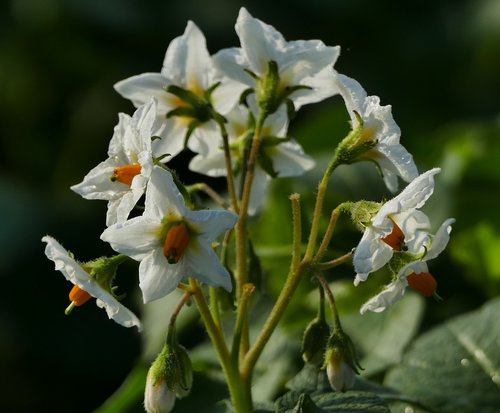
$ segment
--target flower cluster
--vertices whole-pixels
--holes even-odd
[[[246,403],[251,397],[234,394],[251,389],[235,372],[245,371],[242,377],[252,377],[251,371],[304,273],[310,271],[321,281],[321,292],[329,297],[336,326],[327,344],[330,329],[323,316],[308,327],[304,341],[304,359],[309,362],[323,360],[332,386],[341,392],[350,387],[359,368],[353,344],[341,328],[333,296],[321,272],[347,260],[320,261],[332,237],[338,211],[350,210],[353,221],[364,231],[352,257],[356,286],[374,272],[384,267],[392,274],[392,282],[362,306],[361,311],[381,311],[401,299],[407,285],[427,296],[436,296],[437,282],[428,270],[427,262],[439,255],[447,245],[453,219],[446,220],[433,235],[429,219],[420,209],[432,194],[437,167],[419,175],[412,156],[400,142],[401,131],[391,115],[391,106],[381,106],[378,96],[369,96],[357,81],[337,72],[334,67],[341,48],[328,46],[319,40],[288,41],[274,28],[251,16],[245,8],[241,8],[235,25],[241,47],[225,49],[210,56],[203,33],[192,21],[188,22],[184,33],[169,44],[159,73],[143,73],[115,83],[114,89],[137,108],[131,117],[121,112],[109,144],[107,159],[96,166],[72,190],[84,198],[108,201],[106,228],[100,236],[118,254],[79,264],[53,237],[45,236],[46,255],[75,287],[71,291],[67,313],[94,297],[112,319],[124,326],[142,328],[139,319],[121,304],[116,293],[115,276],[120,263],[129,260],[138,262],[139,285],[144,303],[161,298],[180,287],[186,294],[168,324],[173,329],[178,312],[193,296],[223,363],[247,363],[242,366],[224,365],[224,371],[233,373],[228,379],[234,403]],[[293,248],[291,269],[283,291],[291,296],[279,298],[256,347],[247,352],[249,343],[240,348],[240,340],[249,340],[247,314],[248,297],[254,290],[249,277],[250,247],[248,219],[259,212],[265,201],[271,179],[300,176],[315,167],[315,161],[289,133],[289,124],[294,114],[304,105],[321,101],[335,95],[342,97],[351,122],[351,132],[331,151],[332,159],[318,188],[308,244],[303,259],[301,245],[300,195],[291,196],[293,211]],[[399,194],[385,203],[362,202],[341,204],[334,212],[320,248],[316,246],[327,183],[336,167],[361,161],[373,161],[389,191],[397,193],[400,180],[409,183]],[[148,411],[171,411],[177,396],[185,395],[174,385],[183,374],[172,372],[172,358],[188,360],[188,355],[176,344],[169,347],[153,366],[147,380],[145,405]],[[233,294],[237,317],[231,355],[241,355],[227,362],[224,334],[218,332],[216,303],[209,309],[202,289],[204,285],[223,289]],[[190,170],[211,177],[226,177],[228,200],[203,183],[186,186],[166,162],[186,149],[194,153],[188,165]],[[222,207],[217,207],[192,194],[203,189]],[[234,264],[227,258],[227,248],[234,241]],[[251,411],[248,405],[236,411]]]

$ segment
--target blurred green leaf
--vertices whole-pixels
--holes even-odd
[[[418,338],[405,356],[402,363],[391,370],[386,377],[385,384],[393,387],[404,394],[417,399],[437,412],[444,413],[452,412],[471,413],[490,413],[497,412],[500,405],[500,357],[498,337],[500,336],[500,298],[488,303],[479,310],[457,317],[435,328]]]
[[[482,222],[473,227],[463,231],[455,236],[453,242],[450,247],[452,257],[465,268],[465,273],[468,278],[484,291],[486,295],[494,296],[500,293],[500,256],[498,252],[500,251],[500,234],[496,233],[492,225],[486,222]]]

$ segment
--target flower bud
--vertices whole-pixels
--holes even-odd
[[[323,359],[325,349],[330,333],[330,327],[323,318],[317,317],[309,323],[304,332],[302,343],[302,356],[304,361],[309,363],[319,365]]]
[[[325,359],[327,376],[331,386],[336,391],[344,391],[351,388],[354,384],[356,372],[343,360],[340,350],[331,347],[328,351]]]
[[[174,407],[176,397],[174,392],[171,391],[167,386],[166,379],[161,373],[161,369],[157,369],[154,362],[147,375],[144,399],[144,406],[147,413],[169,413]]]
[[[330,384],[335,391],[344,391],[350,389],[354,385],[355,375],[360,373],[358,369],[362,369],[359,363],[354,346],[349,336],[340,329],[333,332],[329,339],[327,349],[325,354],[324,367],[326,367],[327,374]]]
[[[167,386],[180,398],[188,395],[191,389],[193,380],[192,367],[189,356],[185,348],[178,344],[173,350],[169,352],[167,360]]]

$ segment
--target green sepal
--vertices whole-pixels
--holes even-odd
[[[245,89],[240,96],[239,100],[239,104],[242,105],[247,105],[246,99],[250,94],[255,93],[255,90],[252,88],[247,88],[249,89]]]
[[[312,320],[306,328],[304,332],[301,351],[303,360],[308,363],[316,365],[320,365],[323,360],[326,347],[330,334],[330,327],[324,318],[318,317]]]
[[[392,275],[393,280],[397,279],[398,275],[405,266],[414,262],[417,262],[423,259],[427,253],[427,249],[425,247],[423,253],[413,253],[406,251],[394,251],[392,256],[390,260],[386,265]]]
[[[359,359],[351,339],[342,329],[335,329],[328,340],[323,367],[326,368],[331,358],[338,356],[357,374],[363,369],[359,363]]]
[[[278,145],[291,140],[291,137],[287,137],[269,136],[264,136],[261,143],[261,147],[269,147],[278,146]]]
[[[118,299],[121,298],[115,294],[116,287],[113,285],[117,270],[120,264],[130,259],[129,257],[123,254],[119,254],[112,257],[101,257],[91,261],[81,264],[82,267],[89,275],[93,279],[105,290],[110,293],[114,297]]]
[[[278,177],[278,173],[274,168],[273,162],[271,157],[264,151],[260,151],[257,159],[260,167],[270,176],[273,178],[277,178]]]
[[[378,212],[384,203],[380,203],[369,201],[362,200],[357,202],[347,202],[343,204],[342,210],[349,213],[351,219],[353,223],[359,231],[364,232],[367,226],[371,225],[371,222],[373,218]]]

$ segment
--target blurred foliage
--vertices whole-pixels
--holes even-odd
[[[239,7],[244,4],[253,15],[277,27],[288,39],[320,38],[326,43],[343,47],[336,69],[360,81],[369,94],[380,95],[382,104],[391,104],[396,121],[402,129],[402,142],[412,152],[421,171],[441,165],[436,191],[426,208],[436,226],[447,216],[457,217],[448,251],[430,264],[445,303],[426,301],[424,308],[411,297],[401,303],[401,320],[390,312],[373,320],[373,336],[380,335],[380,341],[363,337],[365,319],[356,324],[356,305],[385,280],[386,274],[375,274],[365,288],[352,297],[352,268],[346,264],[328,273],[351,335],[369,358],[370,349],[382,349],[385,336],[390,343],[398,322],[410,325],[395,354],[399,357],[412,336],[454,316],[474,309],[500,292],[499,246],[500,123],[498,97],[500,86],[500,3],[496,0],[438,0],[424,4],[361,0],[278,0],[274,1],[190,0],[175,2],[167,0],[8,0],[0,4],[0,212],[3,220],[0,235],[0,270],[4,294],[0,307],[0,369],[8,380],[0,391],[0,410],[11,412],[47,411],[85,413],[97,408],[118,389],[130,371],[132,375],[113,399],[127,408],[112,407],[107,411],[141,412],[141,378],[165,332],[172,297],[152,307],[141,305],[136,285],[137,266],[127,264],[118,276],[122,291],[128,293],[124,303],[141,316],[152,320],[144,342],[137,333],[110,322],[102,311],[89,303],[68,318],[64,315],[69,287],[45,258],[40,238],[48,232],[84,261],[111,251],[98,237],[104,228],[105,203],[84,201],[68,188],[81,180],[91,167],[103,159],[119,112],[132,113],[132,106],[113,91],[112,84],[136,73],[159,71],[168,42],[183,31],[187,20],[194,20],[206,35],[211,52],[238,44],[233,28]],[[347,116],[338,96],[300,110],[290,132],[318,159],[318,167],[300,180],[281,180],[274,184],[270,203],[251,228],[267,275],[266,298],[268,304],[281,287],[288,268],[291,239],[289,193],[302,193],[304,229],[309,224],[315,186],[332,150],[348,130]],[[389,196],[371,164],[361,164],[335,171],[325,212],[346,199],[379,199]],[[279,343],[298,345],[304,325],[314,316],[314,284],[303,281],[270,352],[280,349]],[[225,388],[218,378],[196,373],[194,395],[178,402],[175,411],[225,411],[216,401],[227,396]],[[298,353],[295,359],[280,358],[262,374],[263,386],[274,393],[301,367]],[[328,258],[342,255],[355,245],[360,236],[344,216],[340,218]],[[201,345],[206,337],[199,323],[188,313],[181,335],[183,344],[192,349]],[[186,169],[189,152],[174,159],[172,163],[187,184],[202,178]],[[387,362],[398,363],[377,350],[372,352]],[[119,400],[124,394],[135,398],[132,405]],[[218,189],[222,181],[214,179],[209,182]],[[374,360],[365,363],[376,371]]]

